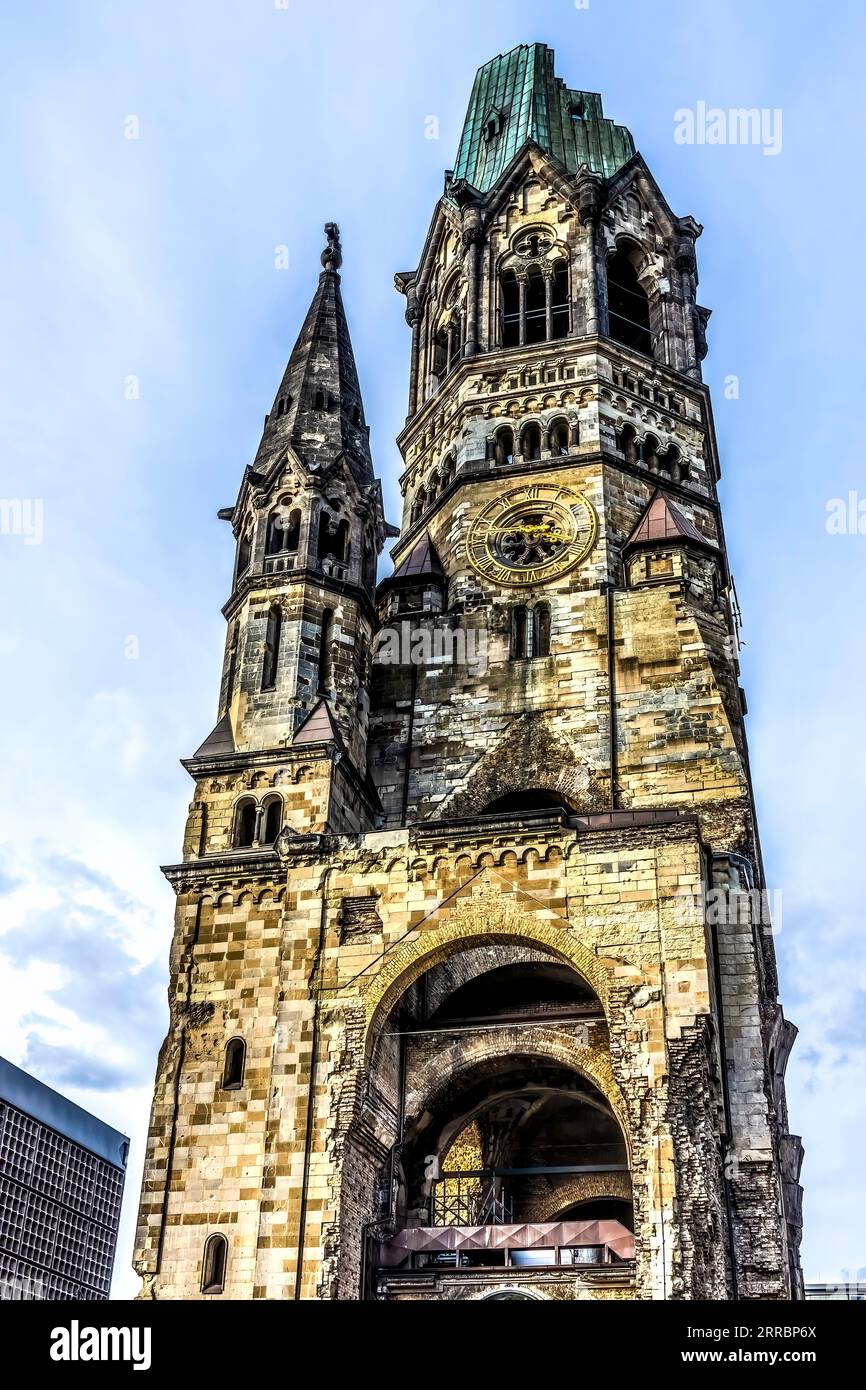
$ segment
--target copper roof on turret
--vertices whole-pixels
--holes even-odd
[[[554,73],[554,51],[542,43],[520,45],[488,62],[477,71],[452,177],[455,182],[463,180],[479,192],[487,192],[527,141],[532,141],[558,161],[571,174],[583,167],[610,179],[636,152],[630,131],[604,117],[600,94],[569,88]]]

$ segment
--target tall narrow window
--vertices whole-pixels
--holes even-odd
[[[446,339],[446,343],[448,358],[448,367],[449,371],[460,360],[462,347],[462,316],[457,316],[448,327]]]
[[[323,392],[317,391],[315,394],[313,408],[318,411],[321,411],[325,409],[325,397]]]
[[[541,456],[541,429],[537,424],[531,423],[524,427],[521,437],[521,451],[523,459],[529,461],[539,460]]]
[[[569,451],[569,432],[567,420],[556,420],[550,424],[549,433],[549,443],[550,451],[553,456],[566,456]]]
[[[501,279],[502,317],[502,346],[506,348],[518,346],[520,342],[520,298],[517,278],[514,271],[510,270],[504,272]]]
[[[332,682],[332,662],[331,651],[333,640],[333,633],[334,617],[333,610],[326,608],[322,615],[320,634],[318,671],[318,691],[326,694]]]
[[[448,365],[448,341],[447,334],[443,331],[439,331],[433,340],[432,373],[437,380],[441,379],[446,373]]]
[[[643,442],[641,450],[642,459],[644,463],[651,472],[658,472],[658,459],[659,441],[653,434],[647,434]]]
[[[569,330],[569,317],[568,269],[565,262],[560,262],[555,266],[551,290],[552,307],[551,318],[551,338],[556,339],[567,337]]]
[[[529,614],[525,606],[517,606],[512,613],[512,658],[517,659],[525,659],[529,654]]]
[[[254,844],[257,816],[257,809],[255,801],[250,797],[238,803],[235,814],[234,843],[236,847],[245,848],[250,847]]]
[[[322,560],[328,557],[332,557],[341,562],[347,558],[348,526],[348,520],[338,520],[324,512],[320,513],[318,543],[318,559]]]
[[[423,486],[416,495],[412,511],[412,522],[418,520],[423,514],[426,509],[428,500],[426,490]]]
[[[494,452],[495,461],[499,464],[509,464],[513,461],[514,441],[513,430],[509,427],[505,427],[497,432],[495,439]]]
[[[246,572],[250,565],[252,550],[252,533],[248,531],[243,533],[240,539],[238,549],[237,572],[238,578]]]
[[[546,293],[544,277],[540,268],[534,266],[530,269],[527,279],[525,299],[525,343],[532,344],[545,341],[547,336],[546,323]]]
[[[221,1234],[217,1233],[209,1236],[205,1244],[202,1268],[201,1291],[207,1294],[218,1294],[223,1292],[225,1281],[228,1248],[227,1239]]]
[[[618,448],[623,454],[626,462],[635,464],[638,460],[638,450],[636,442],[636,433],[633,426],[625,423],[619,432],[618,441]]]
[[[229,654],[226,683],[225,702],[226,709],[230,704],[233,698],[237,666],[239,634],[239,625],[237,622],[233,629]]]
[[[282,800],[278,795],[265,802],[264,813],[264,822],[262,834],[262,843],[266,845],[273,845],[280,832],[282,821]]]
[[[276,685],[282,624],[282,613],[279,606],[275,605],[269,610],[266,629],[261,688],[263,691],[274,689]]]
[[[609,324],[610,337],[631,347],[644,354],[652,356],[652,339],[648,296],[639,282],[636,269],[629,255],[620,249],[607,262]]]
[[[550,609],[546,602],[536,605],[532,615],[532,643],[531,656],[540,658],[549,656],[550,652],[551,618]]]
[[[225,1048],[223,1073],[221,1089],[226,1090],[239,1089],[243,1082],[245,1063],[245,1044],[242,1038],[236,1037],[230,1039]]]
[[[266,554],[271,555],[280,553],[297,551],[300,537],[301,514],[299,508],[290,511],[281,504],[274,511],[269,518],[266,539]]]

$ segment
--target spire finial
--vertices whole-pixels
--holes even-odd
[[[326,271],[338,271],[342,263],[342,251],[338,224],[330,222],[325,224],[324,229],[328,244],[321,254],[322,264]]]

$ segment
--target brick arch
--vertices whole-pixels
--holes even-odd
[[[535,711],[519,716],[499,739],[492,744],[437,811],[437,816],[469,816],[482,813],[489,804],[504,795],[534,789],[557,792],[579,812],[588,812],[600,806],[604,787],[600,771],[588,762],[577,761],[573,750],[547,715]]]
[[[371,1056],[380,1023],[400,997],[420,975],[458,951],[499,941],[510,942],[521,941],[546,948],[550,955],[573,968],[595,992],[606,1014],[615,961],[602,959],[572,931],[564,919],[542,915],[488,898],[481,904],[467,898],[467,912],[456,911],[443,925],[429,927],[394,952],[367,985],[364,998],[366,1025],[364,1040],[365,1055]]]
[[[527,1221],[546,1222],[557,1220],[561,1211],[579,1203],[608,1198],[627,1201],[633,1201],[631,1173],[608,1173],[604,1174],[575,1174],[562,1179],[561,1184],[544,1193],[526,1200]]]
[[[513,1051],[525,1057],[534,1057],[541,1061],[552,1061],[582,1076],[594,1086],[609,1104],[622,1132],[626,1148],[630,1152],[630,1138],[625,1100],[612,1072],[609,1050],[606,1046],[579,1046],[570,1030],[546,1026],[536,1029],[522,1030],[516,1036]],[[436,1109],[436,1096],[463,1074],[467,1075],[483,1067],[486,1062],[495,1062],[503,1058],[503,1038],[492,1033],[474,1041],[471,1057],[464,1059],[465,1043],[453,1044],[446,1053],[431,1057],[421,1068],[416,1082],[413,1086],[411,1108],[407,1094],[407,1108],[416,1113],[425,1108]],[[502,1033],[507,1032],[507,1025],[503,1025]]]
[[[436,974],[428,981],[427,1006],[431,1013],[441,1006],[448,997],[467,983],[504,966],[518,964],[535,964],[552,961],[548,951],[521,941],[512,941],[485,942],[454,953],[449,957],[447,974]]]

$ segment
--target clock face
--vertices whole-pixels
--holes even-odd
[[[591,550],[597,536],[597,516],[592,506],[582,494],[555,483],[534,483],[519,487],[490,502],[472,522],[467,542],[468,559],[477,572],[492,582],[502,585],[540,585],[564,575],[584,559]]]

